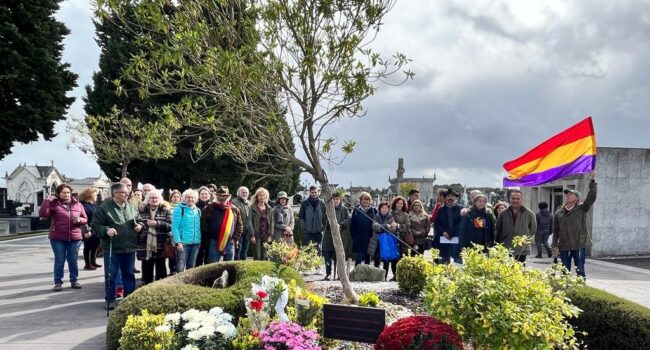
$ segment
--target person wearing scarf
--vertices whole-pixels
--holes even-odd
[[[137,235],[137,243],[136,258],[142,261],[142,280],[144,285],[153,282],[155,268],[155,281],[167,277],[167,272],[163,255],[165,241],[171,236],[171,228],[172,216],[171,212],[166,206],[162,205],[162,200],[161,196],[157,190],[153,189],[146,194],[140,213],[140,217],[146,227]]]
[[[234,260],[234,248],[241,236],[243,231],[243,225],[239,209],[230,203],[230,196],[228,187],[224,186],[220,186],[216,192],[216,201],[209,204],[204,208],[201,220],[201,231],[207,243],[208,253],[207,263],[219,262],[223,256],[223,261],[229,261]]]
[[[464,248],[473,246],[474,244],[483,246],[485,252],[487,252],[487,248],[492,247],[495,241],[496,219],[492,212],[486,209],[487,198],[484,194],[480,193],[474,197],[472,206],[466,216],[463,217],[462,230],[461,236],[463,241],[461,246]]]

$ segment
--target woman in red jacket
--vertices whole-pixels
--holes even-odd
[[[82,237],[81,225],[87,224],[87,217],[84,209],[81,203],[71,195],[71,187],[63,183],[56,188],[56,196],[51,196],[44,201],[39,211],[40,217],[51,218],[51,225],[48,238],[49,238],[55,258],[54,265],[54,291],[61,291],[63,282],[64,268],[65,261],[67,260],[70,277],[71,288],[76,289],[82,289],[78,281],[78,267],[77,263],[78,253]]]

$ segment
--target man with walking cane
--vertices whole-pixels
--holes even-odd
[[[138,209],[128,202],[128,190],[124,184],[118,183],[111,186],[112,199],[104,201],[94,213],[91,225],[93,234],[97,235],[101,240],[104,251],[105,287],[105,297],[107,310],[115,309],[115,277],[119,269],[122,276],[125,292],[125,297],[134,291],[136,281],[134,273],[135,253],[137,244],[136,233],[142,229],[142,225],[138,222],[139,214]]]

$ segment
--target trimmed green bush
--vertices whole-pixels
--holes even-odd
[[[578,333],[578,338],[590,349],[615,349],[619,350],[632,349],[650,349],[650,309],[630,301],[623,299],[601,290],[584,286],[573,289],[568,295],[574,305],[583,310],[579,317],[569,320],[576,332],[587,332],[587,336]]]
[[[123,327],[129,315],[138,315],[142,310],[146,310],[153,314],[162,314],[185,311],[193,308],[201,310],[208,310],[213,307],[218,306],[237,318],[245,314],[243,299],[249,294],[252,282],[258,282],[263,275],[274,275],[276,271],[275,265],[267,261],[233,261],[204,265],[169,277],[140,288],[123,300],[111,314],[107,327],[107,348],[113,349],[118,347]],[[213,281],[221,275],[224,270],[228,270],[230,287],[223,289],[215,289],[211,288]],[[304,282],[301,276],[293,269],[287,268],[282,271],[282,278],[286,281],[295,280],[298,286],[304,286]]]
[[[412,257],[404,257],[397,263],[396,278],[398,283],[399,289],[412,294],[418,294],[425,288],[427,277],[433,272],[433,265],[420,255]]]

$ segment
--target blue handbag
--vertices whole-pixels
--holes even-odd
[[[378,235],[379,246],[380,250],[380,256],[381,260],[386,261],[393,261],[399,259],[399,247],[398,242],[395,236],[391,233],[384,231]]]

